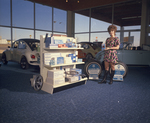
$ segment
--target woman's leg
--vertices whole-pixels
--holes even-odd
[[[110,77],[110,81],[109,84],[112,84],[113,83],[113,79],[115,71],[115,63],[110,63],[111,71]]]
[[[109,72],[109,62],[104,61],[105,67],[105,71],[103,79],[101,82],[98,82],[99,84],[106,83],[106,79]]]
[[[105,66],[105,70],[108,71],[109,71],[109,62],[105,61],[104,62]]]

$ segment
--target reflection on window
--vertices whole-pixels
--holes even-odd
[[[89,32],[89,17],[78,14],[75,13],[75,32]]]
[[[131,30],[137,29],[141,29],[141,26],[124,26],[124,30],[130,30],[133,29]]]
[[[33,7],[34,7],[32,2],[21,0],[12,0],[12,12],[13,26],[20,27],[33,28],[34,26],[33,27],[34,23],[34,15],[33,17],[34,12],[33,9],[34,11]]]
[[[75,34],[75,38],[77,39],[77,42],[89,42],[89,34],[85,33],[87,34]]]
[[[91,33],[91,42],[95,42],[96,41],[96,38],[98,42],[103,42],[104,44],[107,38],[110,37],[109,33],[107,32],[106,33]],[[97,38],[96,37],[97,37]]]
[[[21,41],[20,40],[18,47],[18,49],[25,49],[26,47],[26,46],[25,42]]]
[[[66,11],[55,8],[54,9],[54,15],[53,28],[54,31],[62,32],[66,32],[66,28],[67,22],[66,24],[67,20],[66,21],[67,17],[67,12]]]
[[[47,33],[49,37],[52,33],[53,32],[40,31],[35,31],[36,35],[35,33],[36,37],[35,38],[40,40],[40,35],[45,35],[45,37]]]
[[[0,25],[3,25],[10,26],[10,0],[0,0]]]
[[[49,30],[51,31],[52,29],[52,7],[45,6],[40,4],[35,4],[35,14],[36,20],[35,18],[36,22],[36,29]]]
[[[108,26],[112,24],[110,23],[108,23],[100,20],[94,19],[92,17],[91,22],[91,31],[107,31]]]
[[[131,37],[133,37],[133,46],[140,46],[140,31],[136,32],[131,32]]]
[[[9,40],[11,39],[11,32],[10,34],[11,30],[10,28],[0,27],[0,39],[4,39]]]
[[[13,28],[13,39],[16,40],[24,38],[34,38],[34,34],[33,36],[34,32],[31,30],[19,29]]]

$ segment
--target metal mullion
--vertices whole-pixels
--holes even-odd
[[[34,40],[36,38],[35,27],[36,26],[35,23],[35,1],[34,4]]]
[[[90,43],[91,35],[91,9],[90,7],[89,18],[89,41]]]

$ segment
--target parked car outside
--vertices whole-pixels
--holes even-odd
[[[78,58],[81,58],[86,60],[86,61],[92,58],[95,58],[96,54],[100,51],[101,51],[101,46],[102,42],[79,42],[77,43],[82,45],[80,46],[85,49],[79,50],[78,51]]]
[[[39,66],[39,63],[37,62],[37,58],[40,56],[38,50],[37,52],[38,48],[39,44],[40,46],[40,40],[34,39],[21,39],[14,41],[12,45],[10,46],[12,47],[8,46],[9,49],[5,50],[2,54],[2,61],[5,66],[8,62],[8,61],[12,61],[17,62],[19,63],[22,69],[26,69],[30,66],[28,65]]]

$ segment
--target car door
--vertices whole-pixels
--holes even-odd
[[[141,65],[142,63],[142,59],[143,55],[142,51],[138,50],[130,50],[124,49],[122,53],[122,58],[124,63],[126,64],[137,65]]]
[[[21,40],[20,42],[19,40],[18,49],[16,53],[17,57],[16,59],[18,63],[19,61],[20,63],[20,60],[23,54],[24,56],[26,48],[26,43],[25,42]]]
[[[142,54],[143,56],[142,61],[143,65],[150,65],[150,51],[145,51],[147,50],[144,51],[143,49]]]
[[[17,53],[19,41],[15,41],[13,44],[13,50],[11,51],[12,59],[13,61],[17,61]]]

